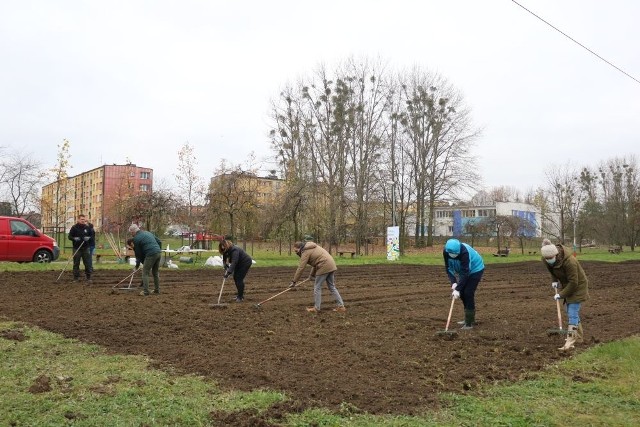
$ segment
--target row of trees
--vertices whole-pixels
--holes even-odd
[[[558,233],[547,232],[563,243],[569,243],[569,239],[575,237],[576,244],[595,242],[630,246],[633,251],[640,237],[640,178],[638,160],[632,155],[621,157],[616,157],[603,161],[597,167],[584,167],[577,169],[568,165],[553,168],[547,172],[547,190],[540,189],[532,196],[533,202],[539,206],[548,231],[558,230]]]
[[[479,180],[470,150],[479,132],[471,123],[470,111],[465,105],[462,95],[441,76],[416,68],[401,72],[387,71],[383,64],[350,59],[331,71],[322,65],[313,75],[285,88],[272,106],[273,127],[270,132],[272,148],[287,184],[270,224],[276,229],[298,238],[306,231],[332,247],[349,237],[355,239],[356,251],[360,252],[368,236],[382,234],[391,217],[400,226],[402,242],[407,240],[410,218],[414,223],[415,244],[420,246],[433,244],[434,207],[444,199],[454,200],[473,189]]]

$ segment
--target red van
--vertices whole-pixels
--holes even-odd
[[[15,217],[0,216],[0,261],[35,262],[48,262],[55,261],[59,256],[60,252],[56,240],[42,233],[26,220]]]

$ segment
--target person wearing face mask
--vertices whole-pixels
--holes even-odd
[[[462,325],[462,329],[471,329],[476,324],[475,317],[476,310],[475,305],[475,293],[484,273],[484,263],[480,254],[468,244],[462,243],[457,239],[449,239],[446,243],[443,250],[443,255],[446,272],[451,284],[452,296],[455,299],[461,299],[464,307],[464,320],[457,323]]]
[[[550,240],[544,239],[542,243],[541,252],[543,262],[553,278],[552,288],[557,290],[554,300],[564,300],[568,319],[567,337],[564,346],[558,349],[564,351],[574,348],[574,344],[583,342],[583,332],[582,323],[579,315],[582,303],[588,300],[588,279],[576,257],[571,255],[571,249],[565,246],[552,244]]]
[[[341,312],[346,311],[342,298],[335,285],[335,272],[337,268],[336,264],[332,256],[325,249],[313,242],[309,241],[305,242],[301,241],[294,244],[294,249],[296,253],[300,258],[299,265],[289,286],[290,287],[295,287],[297,282],[300,278],[307,264],[312,267],[309,278],[314,280],[314,306],[306,308],[308,312],[315,313],[321,311],[322,293],[322,284],[326,281],[329,290],[335,299],[336,306],[332,311]]]

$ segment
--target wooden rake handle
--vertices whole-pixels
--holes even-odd
[[[450,308],[447,321],[445,328],[445,331],[449,331],[448,330],[450,323],[454,306],[455,300],[455,299],[456,298],[452,297],[451,305]]]
[[[294,288],[292,287],[287,287],[286,289],[262,301],[255,305],[257,306],[261,306],[264,303],[269,301],[284,293],[289,291],[290,290]],[[304,280],[296,285],[297,286],[302,284],[308,281],[310,279],[308,278]]]
[[[557,314],[558,318],[559,330],[562,330],[562,317],[561,313],[560,300],[558,299],[556,299]],[[555,294],[558,295],[558,292],[556,287],[555,292]]]

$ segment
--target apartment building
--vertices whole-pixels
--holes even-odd
[[[496,202],[486,206],[447,206],[435,208],[435,219],[434,236],[463,236],[467,234],[468,224],[475,223],[491,217],[502,216],[515,216],[527,222],[530,226],[523,230],[528,237],[540,237],[541,233],[541,221],[540,214],[537,208],[531,204],[514,202]]]
[[[232,187],[234,191],[247,193],[247,196],[251,195],[258,206],[267,206],[274,202],[275,198],[281,191],[284,187],[285,182],[273,174],[262,177],[249,172],[231,172],[212,177],[210,181],[210,190],[219,191],[229,191]]]
[[[85,214],[96,230],[100,231],[109,221],[109,215],[121,200],[142,192],[151,192],[153,188],[153,169],[130,164],[114,165],[104,165],[68,178],[48,184],[42,188],[41,212],[43,228],[55,227],[67,230],[74,224],[78,214]]]

